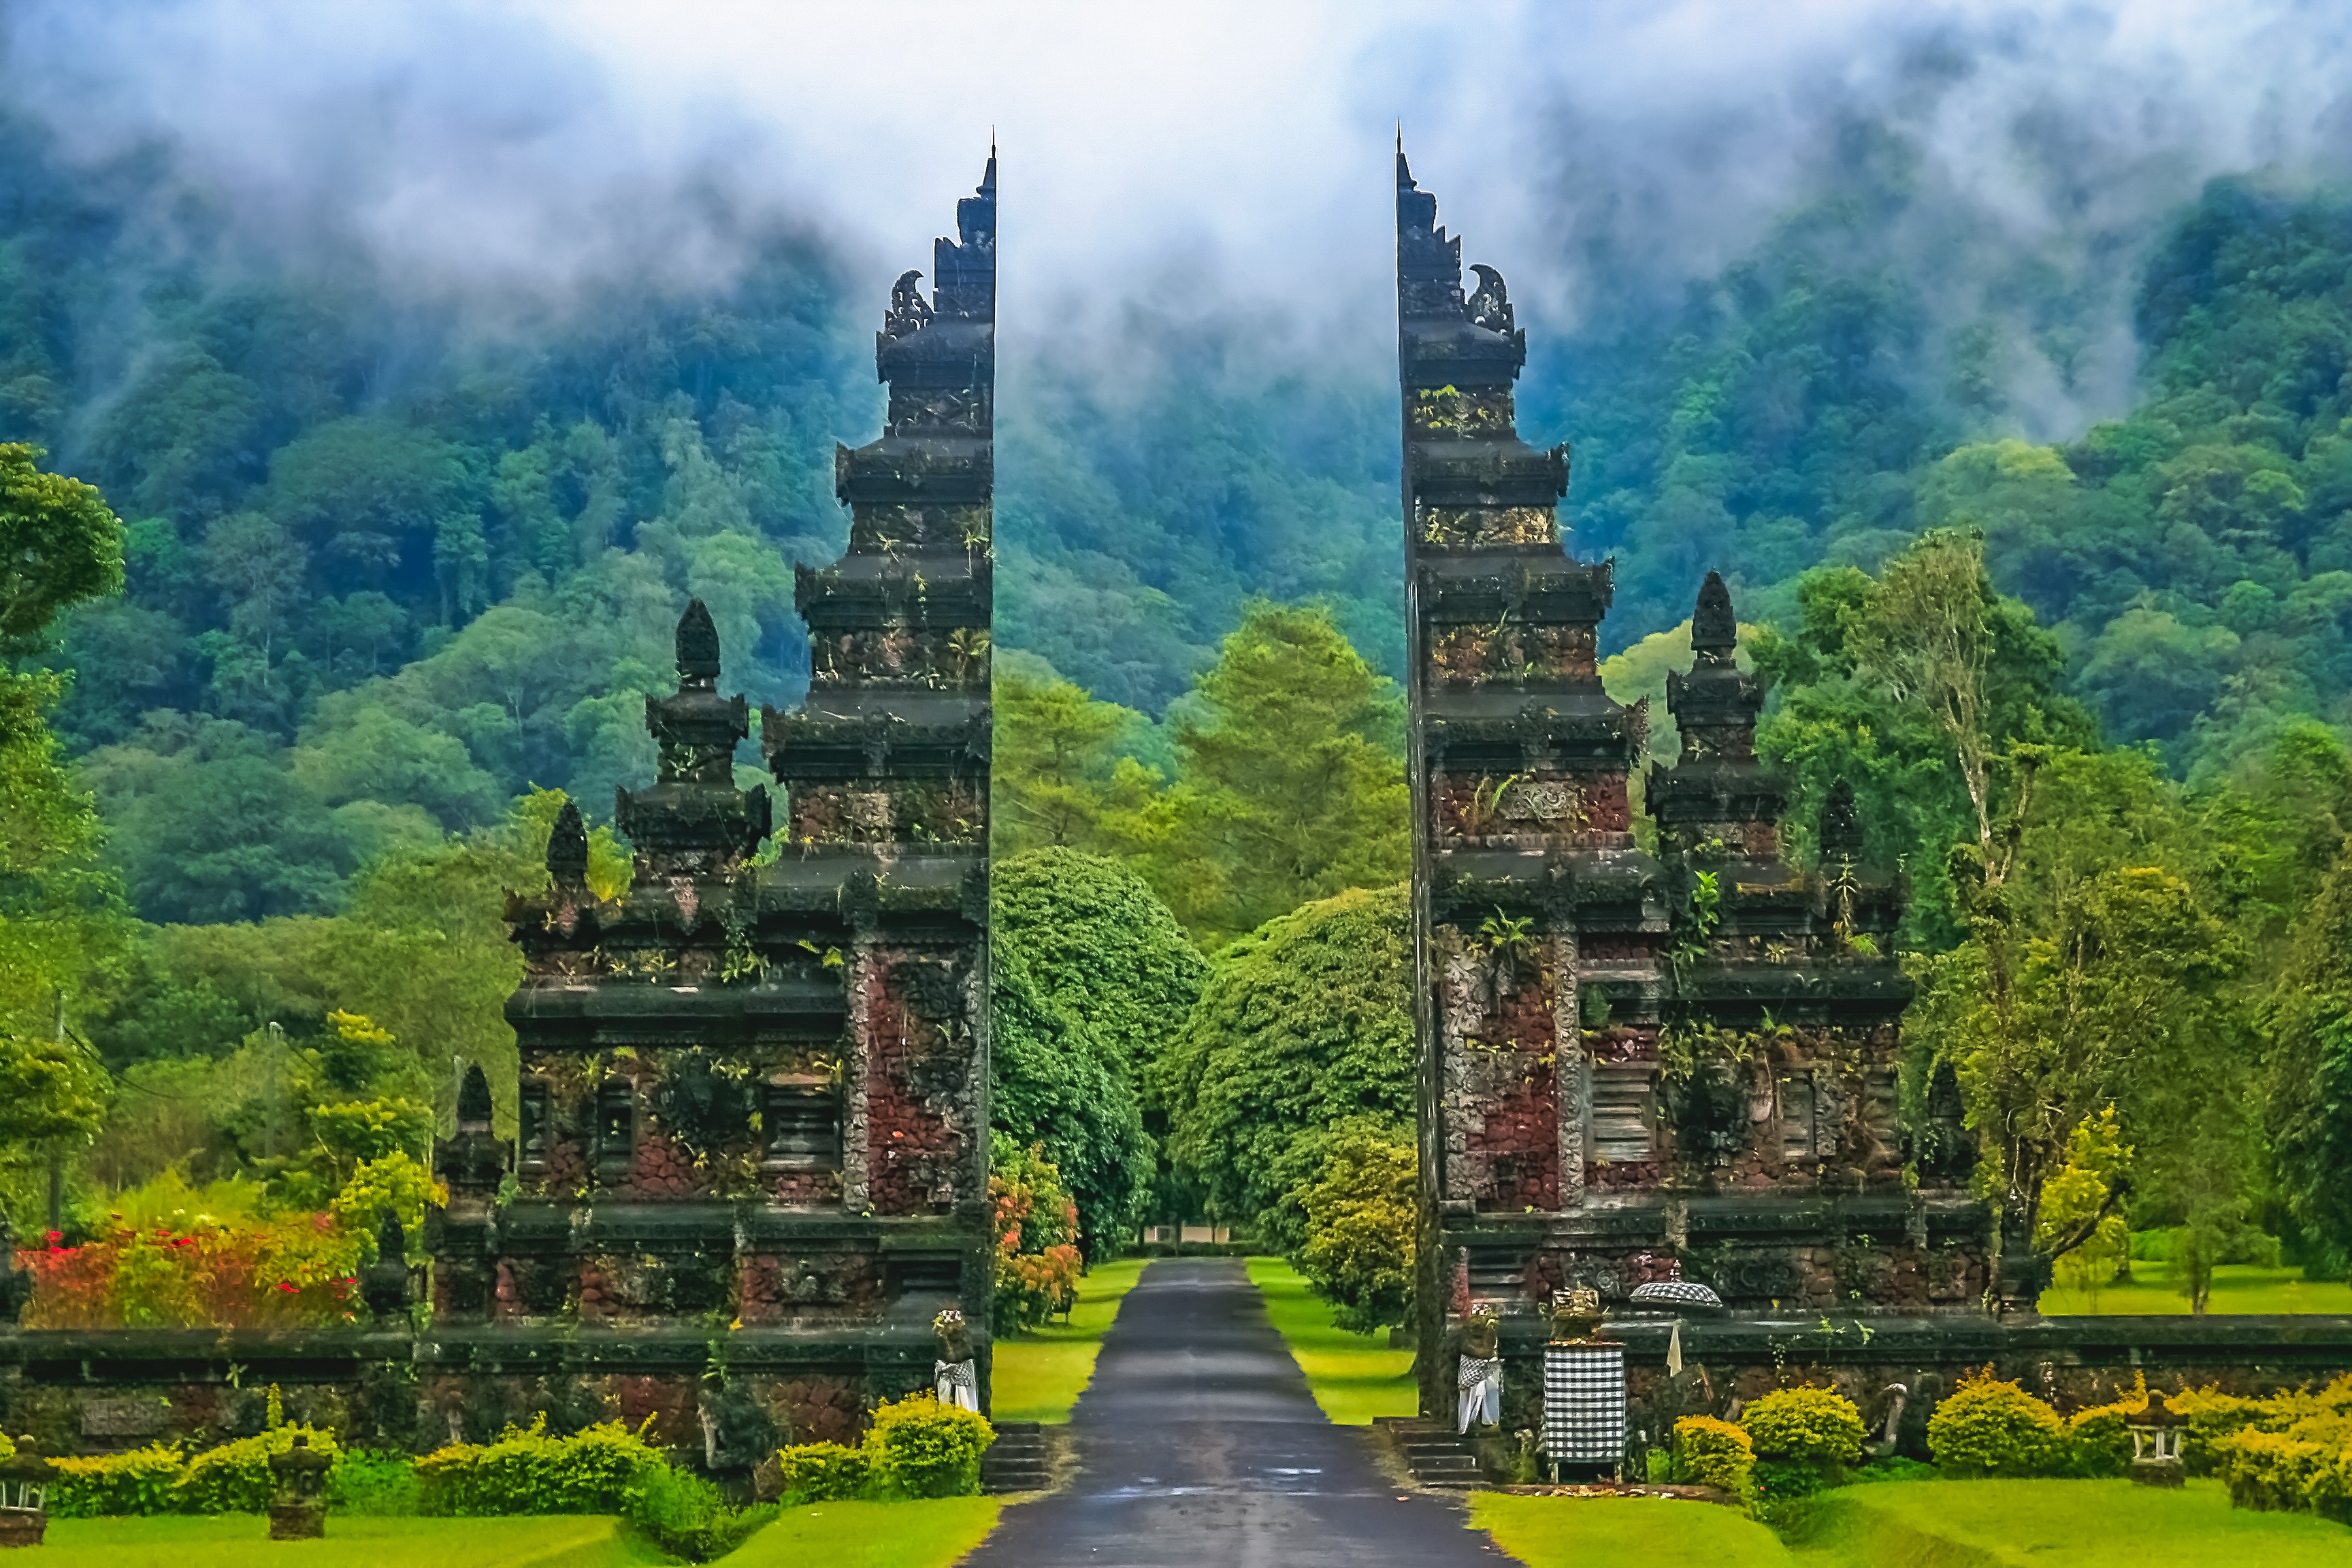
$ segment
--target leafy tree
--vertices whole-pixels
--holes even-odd
[[[1210,945],[1232,938],[1301,904],[1349,888],[1381,885],[1404,875],[1409,861],[1408,795],[1401,758],[1402,709],[1391,682],[1372,672],[1319,605],[1284,606],[1260,601],[1249,608],[1171,723],[1179,762],[1175,784],[1138,812],[1129,829],[1141,868],[1191,929]]]
[[[993,680],[994,747],[992,762],[992,847],[999,858],[1050,846],[1096,850],[1117,841],[1108,828],[1121,808],[1119,795],[1150,786],[1135,779],[1123,793],[1118,785],[1122,744],[1144,721],[1134,710],[1093,700],[1078,686],[1057,678],[1025,673],[1000,660]]]
[[[1956,1066],[1982,1153],[1981,1180],[2025,1238],[2038,1234],[2046,1184],[2063,1169],[2074,1129],[2111,1104],[2142,1145],[2179,1115],[2178,1089],[2192,1095],[2198,1064],[2243,1051],[2229,987],[2247,961],[2242,941],[2216,915],[2189,815],[2145,752],[2060,752],[2029,773],[2000,831],[2008,876],[1962,879],[1969,935],[1953,950],[1916,963],[1922,993],[1907,1026],[1927,1050]],[[2087,1231],[2056,1239],[2060,1251],[2089,1238]]]
[[[1293,1250],[1301,1243],[1281,1201],[1318,1169],[1324,1140],[1344,1121],[1358,1117],[1404,1137],[1414,1118],[1416,1070],[1411,1009],[1409,918],[1404,889],[1350,890],[1281,916],[1221,951],[1188,1025],[1154,1068],[1158,1096],[1171,1110],[1172,1158],[1202,1183],[1213,1214],[1258,1228],[1261,1241]]]
[[[350,823],[341,821],[297,779],[282,752],[268,737],[236,721],[158,713],[124,742],[93,752],[82,768],[113,826],[111,850],[138,910],[151,919],[204,921],[329,910],[336,905],[362,849]]]
[[[55,615],[71,605],[117,595],[123,584],[123,532],[121,521],[93,486],[37,468],[41,450],[22,443],[0,443],[0,653],[25,653],[36,648]]]
[[[2095,1293],[2128,1261],[2129,1226],[2120,1201],[2126,1194],[2133,1150],[2125,1145],[2112,1106],[2077,1122],[2068,1137],[2066,1163],[2043,1183],[2035,1244],[2043,1253],[2056,1256],[2059,1279],[2074,1289]]]
[[[1792,817],[1801,833],[1835,782],[1854,789],[1870,855],[1883,864],[1906,862],[1915,880],[1906,934],[1907,945],[1939,949],[1958,939],[1962,921],[1944,851],[1956,843],[1973,842],[1976,865],[2000,867],[1984,859],[1990,833],[1971,792],[1990,795],[1999,780],[1993,764],[2023,746],[2096,744],[2088,718],[2058,689],[2063,660],[2057,646],[2021,603],[1994,595],[1980,574],[1970,576],[1971,542],[1947,538],[1925,542],[1916,568],[1890,563],[1887,574],[1902,586],[1895,596],[1857,567],[1823,567],[1797,584],[1798,623],[1790,632],[1766,627],[1751,645],[1757,668],[1772,682],[1772,699],[1757,734],[1759,753],[1790,770],[1798,785]],[[1958,601],[1939,610],[1939,594]]]
[[[1135,1098],[1146,1133],[1156,1146],[1167,1136],[1168,1111],[1151,1097],[1152,1065],[1186,1024],[1209,968],[1172,914],[1142,879],[1112,861],[1063,848],[1046,848],[997,861],[992,871],[992,927],[998,948],[1014,947],[1046,1004],[1075,1022],[1102,1056],[1123,1094]],[[1150,1192],[1138,1195],[1145,1212],[1184,1216],[1197,1212],[1192,1196],[1156,1156],[1141,1174]]]
[[[2352,1259],[2352,854],[2332,868],[2294,933],[2292,952],[2263,1020],[2272,1046],[2266,1068],[2264,1117],[2290,1214],[2302,1232],[2317,1245],[2325,1271],[2340,1273]]]
[[[1333,1304],[1335,1324],[1362,1334],[1412,1319],[1413,1264],[1418,1215],[1417,1162],[1412,1144],[1379,1122],[1352,1118],[1334,1129],[1324,1142],[1320,1163],[1312,1180],[1289,1194],[1288,1202],[1303,1214],[1304,1240],[1297,1262],[1318,1296]]]
[[[1208,973],[1208,965],[1148,882],[1111,860],[1050,847],[997,861],[992,868],[992,924],[997,942],[1015,945],[1045,999],[1087,1029],[1130,1086],[1146,1078],[1155,1058],[1184,1026]]]
[[[998,931],[991,939],[992,1130],[1019,1147],[1040,1147],[1076,1204],[1084,1247],[1090,1258],[1112,1255],[1127,1243],[1150,1188],[1154,1161],[1153,1144],[1143,1128],[1137,1095],[1114,1056],[1086,1025],[1059,1004],[1035,976],[1021,937]]]

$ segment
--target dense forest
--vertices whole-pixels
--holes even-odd
[[[313,1207],[422,1145],[457,1060],[508,1060],[496,1004],[514,983],[497,890],[529,882],[563,798],[597,817],[652,765],[641,697],[669,688],[669,631],[689,595],[717,617],[733,685],[788,703],[806,679],[791,569],[839,550],[829,448],[879,422],[862,337],[879,301],[852,299],[821,244],[779,228],[725,286],[696,294],[618,279],[573,309],[483,321],[414,301],[358,253],[293,262],[247,237],[155,153],[71,165],[33,121],[0,116],[0,431],[12,510],[53,547],[95,501],[44,475],[84,479],[121,521],[70,581],[10,568],[0,744],[0,1017],[17,1057],[5,1201],[21,1226],[37,1222],[49,1180],[77,1196],[242,1175]],[[1618,558],[1612,690],[1631,700],[1689,652],[1681,617],[1707,566],[1731,576],[1773,697],[1761,741],[1814,802],[1833,775],[1857,784],[1875,849],[1911,872],[1918,1064],[1954,1063],[1990,1142],[1986,1183],[2114,1251],[2108,1223],[2184,1227],[2209,1260],[2286,1246],[2315,1269],[2344,1267],[2352,1072],[2343,962],[2352,765],[2352,202],[2247,178],[2218,181],[2127,257],[2140,375],[2127,413],[2038,445],[2017,405],[2018,321],[2042,374],[2066,377],[2097,304],[2029,254],[1962,310],[1896,235],[1934,216],[1894,133],[1866,129],[1832,184],[1721,275],[1665,300],[1632,287],[1582,327],[1538,331],[1520,424],[1533,439],[1573,438],[1572,549]],[[1393,391],[1336,368],[1139,317],[1107,357],[1038,345],[1000,426],[998,668],[999,1100],[1059,1167],[1089,1236],[1200,1204],[1297,1244],[1337,1166],[1395,1176],[1407,1089],[1365,1016],[1402,1023],[1396,899],[1405,857]],[[1936,607],[1969,606],[1965,723],[1890,673]],[[593,876],[625,879],[625,848],[603,826]],[[1279,1094],[1307,1065],[1331,1104]]]

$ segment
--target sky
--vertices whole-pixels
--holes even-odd
[[[2146,225],[2216,173],[2263,167],[2299,180],[2341,168],[2352,145],[2352,6],[2263,1],[2016,5],[1961,0],[1405,5],[1381,0],[1186,0],[1175,5],[755,4],[748,0],[415,0],[400,5],[278,0],[0,0],[15,81],[76,155],[96,161],[161,142],[268,244],[365,245],[408,287],[486,300],[567,298],[590,278],[644,269],[688,284],[725,273],[751,234],[780,226],[814,232],[834,248],[856,296],[881,300],[898,270],[921,264],[995,139],[1003,155],[1003,330],[1008,352],[1093,335],[1132,310],[1276,322],[1367,361],[1390,352],[1390,153],[1401,122],[1418,174],[1475,258],[1502,266],[1527,318],[1554,328],[1589,323],[1628,282],[1669,290],[1735,258],[1835,164],[1839,126],[1859,113],[1901,127],[1921,150],[1921,180],[1982,244],[2040,247],[2084,268],[2113,267],[2096,238]]]

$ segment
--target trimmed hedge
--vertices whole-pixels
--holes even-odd
[[[1755,1401],[1742,1413],[1739,1425],[1751,1439],[1757,1458],[1753,1476],[1756,1493],[1767,1503],[1781,1504],[1843,1482],[1848,1468],[1860,1459],[1866,1431],[1857,1405],[1832,1389],[1803,1386],[1774,1390]]]
[[[2213,1442],[2215,1467],[2238,1506],[2262,1510],[2306,1512],[2352,1525],[2352,1376],[2346,1376],[2315,1393],[2288,1393],[2263,1402],[2254,1422]]]
[[[509,1427],[492,1445],[448,1445],[417,1461],[422,1512],[440,1516],[490,1516],[529,1514],[624,1514],[654,1469],[668,1468],[665,1456],[617,1422],[603,1423],[564,1438],[547,1436],[543,1413],[527,1428]]]
[[[2064,1423],[2050,1405],[2023,1391],[2016,1382],[1995,1380],[1989,1372],[1966,1381],[1931,1414],[1927,1428],[1927,1445],[1938,1468],[1963,1477],[2034,1477],[2058,1474],[2066,1467],[2068,1455]]]
[[[2083,1477],[2112,1477],[2126,1475],[2134,1451],[2127,1424],[2147,1410],[2147,1397],[2144,1374],[2133,1393],[2107,1405],[2078,1411],[2067,1423],[2068,1462],[2063,1473]],[[2190,1476],[2214,1475],[2219,1458],[2218,1445],[2238,1432],[2252,1428],[2267,1418],[2268,1402],[2225,1394],[2210,1388],[2166,1396],[2168,1407],[2188,1419],[2180,1438],[2184,1471]]]
[[[877,1407],[861,1449],[827,1442],[791,1446],[778,1451],[784,1499],[798,1503],[851,1499],[941,1498],[976,1493],[981,1458],[996,1436],[986,1418],[953,1405],[941,1405],[929,1392],[919,1392]]]
[[[57,1478],[47,1497],[50,1514],[62,1518],[156,1515],[183,1512],[179,1484],[188,1467],[178,1447],[159,1444],[124,1453],[98,1457],[57,1458]]]
[[[825,1441],[786,1447],[779,1451],[782,1498],[797,1504],[854,1500],[865,1495],[871,1480],[871,1456],[864,1449]]]
[[[1751,1436],[1738,1426],[1708,1416],[1696,1415],[1677,1419],[1673,1429],[1672,1472],[1676,1482],[1716,1487],[1744,1503],[1753,1502],[1755,1457]]]
[[[266,1511],[278,1486],[268,1462],[273,1456],[289,1451],[298,1434],[306,1438],[310,1447],[333,1459],[341,1455],[331,1433],[308,1427],[283,1426],[199,1453],[191,1459],[179,1486],[183,1511],[202,1514]]]

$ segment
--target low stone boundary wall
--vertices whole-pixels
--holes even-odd
[[[558,1431],[617,1418],[634,1426],[651,1416],[654,1436],[682,1460],[721,1470],[751,1468],[780,1441],[856,1440],[871,1405],[929,1386],[935,1344],[926,1321],[833,1330],[677,1328],[631,1331],[565,1328],[355,1329],[272,1332],[159,1330],[0,1331],[0,1431],[34,1434],[50,1455],[114,1452],[175,1439],[212,1444],[263,1430],[274,1385],[286,1418],[333,1430],[347,1444],[423,1453],[450,1441],[490,1441],[507,1423],[525,1424],[542,1412]]]
[[[1893,1422],[1897,1452],[1925,1458],[1927,1417],[1962,1379],[1988,1368],[2047,1400],[2063,1414],[2110,1402],[2142,1378],[2168,1392],[2210,1385],[2250,1396],[2326,1382],[2352,1371],[2352,1316],[2105,1316],[1995,1320],[1975,1315],[1893,1317],[1815,1315],[1775,1317],[1627,1316],[1610,1320],[1602,1332],[1626,1345],[1630,1437],[1638,1446],[1662,1443],[1679,1416],[1704,1414],[1730,1418],[1748,1401],[1787,1383],[1832,1385],[1856,1402],[1876,1437]],[[1540,1430],[1540,1325],[1532,1320],[1505,1320],[1504,1431]],[[1681,1372],[1667,1370],[1678,1329]]]

